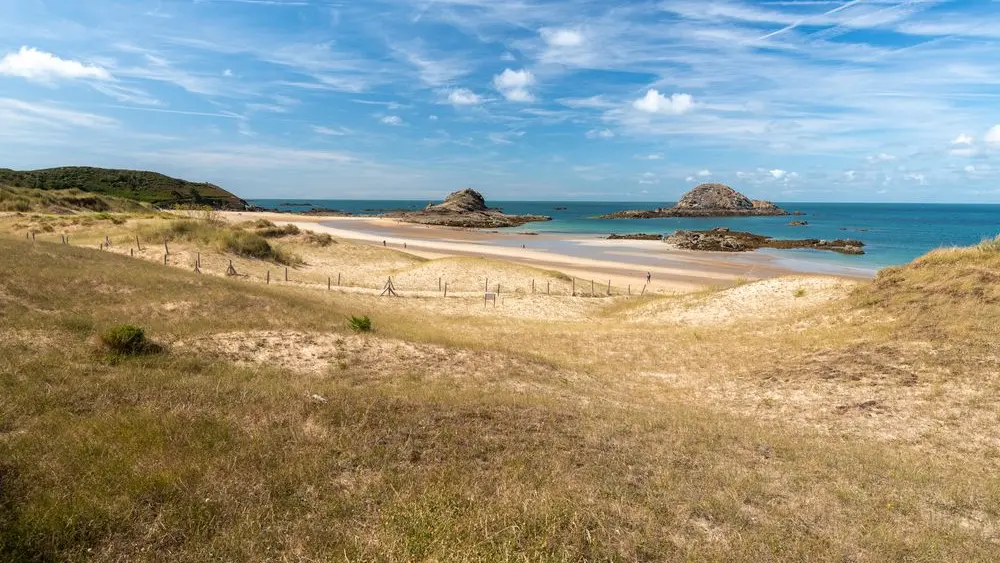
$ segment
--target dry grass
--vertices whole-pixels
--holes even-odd
[[[442,300],[317,291],[304,283],[263,285],[193,273],[76,247],[0,239],[0,382],[0,560],[408,560],[991,561],[1000,550],[996,444],[998,350],[984,331],[1000,317],[989,293],[966,279],[1000,267],[990,252],[935,257],[886,274],[845,300],[817,301],[762,320],[734,314],[726,324],[671,325],[622,322],[638,310],[687,301],[636,300],[630,303],[554,296],[551,301],[588,307],[578,316],[463,315]],[[434,264],[388,250],[344,243],[312,248],[291,236],[283,239],[311,265],[320,256],[376,271],[423,271]],[[167,349],[160,355],[109,362],[100,354],[96,336],[109,326],[132,322]],[[353,335],[342,320],[354,314],[370,315],[379,331],[372,335]],[[790,304],[823,294],[799,280],[786,287]],[[261,273],[267,265],[241,258],[237,267]],[[696,296],[698,308],[733,296]],[[978,319],[964,319],[947,312],[978,312]],[[543,304],[523,295],[526,310]]]
[[[24,213],[33,212],[65,215],[86,212],[142,212],[150,209],[136,202],[124,199],[85,192],[79,189],[45,190],[13,187],[0,185],[0,212],[17,212]]]

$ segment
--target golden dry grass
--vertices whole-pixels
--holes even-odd
[[[0,239],[0,391],[0,557],[12,560],[178,561],[229,560],[405,560],[992,561],[1000,551],[997,417],[1000,364],[993,331],[1000,314],[989,292],[972,282],[1000,265],[983,249],[930,257],[858,288],[850,298],[808,304],[762,320],[734,314],[725,324],[685,325],[623,322],[637,310],[685,301],[521,297],[529,308],[556,302],[548,316],[462,313],[462,298],[378,298],[374,294],[327,291],[324,283],[259,283],[195,273],[93,249]],[[123,321],[140,324],[167,353],[112,362],[96,346],[100,330]],[[386,249],[341,244],[309,251],[343,261],[366,252],[373,271],[403,257]],[[376,333],[353,335],[344,321],[351,314],[370,314]],[[240,271],[263,272],[267,265],[236,258]],[[696,295],[698,308],[732,297]],[[417,260],[391,268],[419,270],[434,263]],[[229,259],[213,253],[201,258],[212,267]],[[130,220],[117,235],[124,240],[136,225]],[[297,253],[308,246],[282,240]]]

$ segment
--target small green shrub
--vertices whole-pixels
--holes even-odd
[[[794,297],[798,298],[806,296],[806,292],[805,288],[797,288],[794,293]]]
[[[256,229],[260,229],[273,228],[277,226],[274,223],[268,220],[264,219],[257,219],[255,220],[246,222],[241,225],[249,228]]]
[[[373,332],[373,327],[371,319],[365,315],[363,316],[351,316],[348,320],[348,325],[354,332]]]
[[[272,246],[262,237],[256,234],[243,231],[232,231],[225,234],[224,243],[226,250],[230,251],[238,255],[251,258],[266,259],[272,258],[274,253]]]
[[[294,225],[286,225],[282,227],[272,226],[271,227],[261,228],[256,231],[260,236],[267,238],[279,238],[287,236],[292,236],[300,234],[300,229]]]
[[[147,339],[143,330],[133,325],[117,325],[105,331],[101,336],[101,341],[105,348],[115,355],[126,356],[153,353],[160,351],[160,347]]]
[[[315,233],[307,230],[306,235],[306,239],[308,243],[323,247],[326,247],[336,243],[332,236],[326,233]]]

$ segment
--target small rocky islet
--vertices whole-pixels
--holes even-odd
[[[848,239],[779,239],[747,232],[735,231],[721,227],[708,230],[679,230],[668,236],[644,234],[610,235],[607,239],[660,240],[677,248],[689,250],[725,252],[747,252],[762,248],[827,250],[844,254],[858,255],[865,254],[863,241]],[[602,219],[643,219],[647,218],[768,216],[801,215],[801,213],[791,213],[768,201],[751,199],[730,187],[722,184],[701,184],[685,194],[674,207],[651,210],[627,210],[599,216]],[[796,227],[808,226],[808,221],[796,220],[787,224]]]
[[[406,222],[429,225],[468,228],[501,228],[518,226],[531,222],[550,221],[552,217],[537,215],[509,215],[498,209],[488,207],[482,194],[472,189],[465,189],[451,193],[441,204],[430,204],[421,211],[391,213],[383,214],[382,217],[396,218]]]
[[[771,237],[746,232],[734,231],[727,228],[716,228],[711,230],[697,231],[679,230],[662,240],[680,249],[707,251],[736,252],[753,251],[762,248],[828,250],[844,254],[859,255],[865,254],[863,249],[865,245],[861,240],[847,239],[826,240],[822,239],[775,239]]]
[[[696,187],[684,195],[675,206],[669,208],[665,207],[652,210],[626,210],[598,216],[597,219],[642,219],[680,217],[727,217],[750,216],[780,216],[797,214],[788,212],[772,202],[763,200],[753,200],[725,184],[707,183]]]

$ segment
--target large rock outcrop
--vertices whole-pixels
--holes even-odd
[[[497,209],[488,207],[482,194],[472,189],[464,189],[452,193],[440,204],[429,204],[423,211],[384,214],[385,217],[395,217],[407,222],[432,225],[469,228],[499,228],[519,226],[529,222],[548,221],[551,217],[535,215],[508,215]]]
[[[636,218],[691,217],[756,216],[767,216],[788,215],[789,213],[770,201],[752,200],[727,185],[710,183],[699,185],[684,195],[674,207],[649,210],[629,210],[617,212],[599,217],[605,219]]]
[[[864,243],[858,240],[842,239],[831,240],[811,239],[782,240],[746,232],[732,231],[726,228],[718,228],[705,231],[689,231],[679,230],[664,239],[666,243],[682,249],[706,251],[741,252],[752,251],[761,248],[794,249],[798,248],[828,250],[845,254],[863,254]]]

